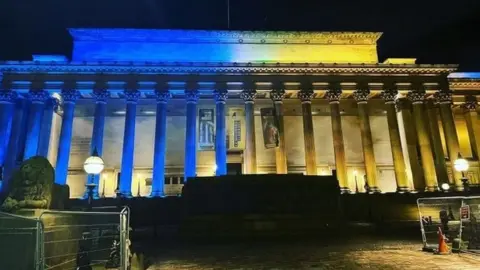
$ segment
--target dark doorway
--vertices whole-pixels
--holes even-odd
[[[241,175],[242,173],[242,164],[240,163],[227,163],[227,175]]]

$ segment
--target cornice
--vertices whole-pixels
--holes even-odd
[[[173,42],[188,43],[192,42],[197,43],[274,43],[328,44],[341,44],[350,45],[354,44],[363,45],[374,45],[383,33],[377,32],[314,32],[298,31],[294,32],[280,31],[233,31],[211,30],[185,30],[163,29],[116,29],[108,28],[104,29],[98,28],[89,29],[85,28],[74,28],[68,30],[75,41],[101,41],[134,42],[162,42],[166,43]]]
[[[317,74],[324,73],[347,74],[356,73],[395,74],[447,74],[457,70],[457,65],[434,65],[400,64],[327,64],[320,63],[316,64],[299,64],[293,63],[289,64],[271,63],[162,63],[140,62],[72,62],[68,63],[56,62],[49,63],[25,61],[7,61],[5,62],[0,62],[0,73],[75,73],[79,74],[86,73],[100,73],[133,74],[131,73],[144,74],[160,73],[167,74],[180,74],[184,73],[189,74],[257,74],[310,73]]]
[[[470,80],[449,80],[449,86],[451,90],[480,90],[480,80],[476,79],[477,80],[474,79]]]

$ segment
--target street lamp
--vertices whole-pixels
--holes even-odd
[[[448,183],[445,183],[441,184],[441,190],[445,192],[448,192],[450,188],[450,185]]]
[[[93,200],[93,192],[97,185],[94,183],[94,179],[96,175],[98,175],[103,171],[104,167],[104,162],[102,158],[98,156],[96,149],[92,155],[92,156],[88,157],[85,161],[83,166],[85,171],[89,176],[90,181],[87,182],[86,186],[88,193],[88,205],[89,209],[91,209]]]
[[[464,191],[469,191],[469,186],[468,179],[465,175],[465,173],[468,169],[469,168],[469,164],[467,160],[463,158],[462,157],[459,152],[457,160],[455,160],[454,165],[455,170],[461,172],[462,176],[461,180],[463,184],[464,188]]]

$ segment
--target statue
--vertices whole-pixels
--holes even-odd
[[[14,172],[6,191],[4,191],[7,197],[6,198],[1,206],[1,211],[12,212],[21,209],[49,209],[51,206],[59,204],[52,199],[54,193],[59,193],[56,199],[56,201],[61,200],[62,202],[68,199],[68,187],[56,185],[54,183],[54,169],[48,160],[43,157],[37,156],[29,159],[23,162],[19,169]]]

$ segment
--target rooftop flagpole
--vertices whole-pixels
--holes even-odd
[[[230,28],[230,0],[226,0],[227,2],[227,26],[229,30]]]

